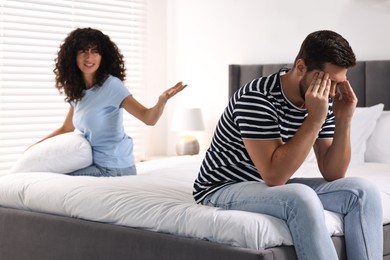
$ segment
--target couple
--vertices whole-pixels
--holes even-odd
[[[347,70],[356,64],[356,58],[348,42],[340,35],[331,31],[317,31],[308,35],[304,41],[291,69],[284,69],[267,77],[256,79],[242,87],[234,94],[219,121],[210,147],[207,151],[194,186],[194,197],[197,203],[226,209],[241,210],[268,214],[286,221],[291,232],[298,259],[338,259],[324,221],[323,209],[341,213],[344,217],[347,254],[349,259],[382,259],[383,247],[382,212],[379,191],[368,181],[356,178],[344,178],[350,159],[350,127],[357,100],[352,88],[347,79]],[[89,28],[72,31],[60,47],[55,67],[56,87],[66,95],[66,101],[70,103],[69,111],[62,126],[41,140],[78,129],[90,141],[93,151],[93,165],[68,174],[72,175],[119,176],[136,174],[132,139],[124,132],[122,118],[123,109],[148,125],[154,125],[160,117],[168,100],[187,86],[181,82],[162,93],[154,107],[146,108],[133,97],[124,85],[125,71],[123,57],[114,43],[100,31]],[[322,176],[314,179],[294,178],[294,173],[301,165],[313,146]]]

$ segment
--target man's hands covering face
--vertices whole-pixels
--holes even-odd
[[[358,100],[348,80],[338,84],[336,94],[334,98],[333,107],[333,111],[336,118],[336,120],[351,120],[357,104]]]
[[[329,78],[329,73],[321,72],[316,73],[305,94],[305,106],[308,111],[308,117],[311,117],[317,121],[322,124],[325,120],[328,112],[328,102],[330,89],[331,85],[331,81]]]

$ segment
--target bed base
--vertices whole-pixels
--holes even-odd
[[[292,260],[296,259],[294,248],[290,246],[285,246],[259,250],[248,249],[229,246],[202,240],[188,238],[167,234],[108,224],[54,215],[7,208],[0,208],[0,259],[15,260],[25,259],[34,260],[86,260],[90,259],[97,260],[115,259],[120,260],[158,260],[196,260],[200,259],[253,260]],[[343,237],[333,237],[333,241],[337,249],[340,259],[346,259],[344,241]],[[390,245],[390,224],[385,227],[385,244]],[[386,246],[384,259],[390,260],[390,246]]]

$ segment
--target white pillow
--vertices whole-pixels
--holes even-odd
[[[365,160],[365,154],[367,146],[367,142],[374,130],[378,120],[383,110],[384,106],[383,104],[379,104],[369,107],[357,107],[354,114],[351,124],[351,150],[352,148],[351,157],[351,163],[363,163]],[[313,148],[307,157],[305,161],[308,162],[316,162],[316,159]]]
[[[10,173],[27,172],[41,172],[68,173],[88,166],[92,164],[92,150],[90,145],[83,135],[76,132],[72,132],[59,135],[45,140],[40,143],[36,144],[22,154],[22,155],[10,171]]]
[[[377,124],[379,118],[383,110],[384,106],[383,104],[379,104],[369,107],[360,107],[356,108],[352,121],[351,130],[351,142],[352,154],[351,163],[363,163],[365,160],[365,154],[367,146],[367,142],[374,130]]]
[[[368,141],[367,145],[367,149],[365,154],[365,158],[367,162],[390,163],[390,140],[389,136],[390,130],[390,111],[383,111],[378,121],[376,127]]]

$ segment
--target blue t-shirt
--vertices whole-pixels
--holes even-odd
[[[71,104],[74,108],[73,123],[76,129],[83,133],[86,138],[91,144],[93,156],[93,162],[97,165],[109,168],[126,168],[134,165],[133,150],[133,140],[125,133],[123,125],[123,110],[120,106],[123,100],[131,94],[120,79],[110,75],[100,87],[95,86],[84,91],[85,94],[81,100]]]

